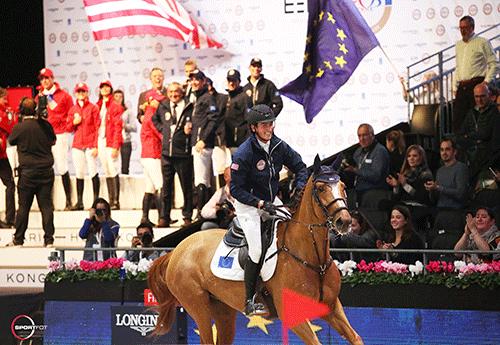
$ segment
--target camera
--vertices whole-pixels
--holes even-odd
[[[102,217],[104,214],[104,210],[102,209],[97,208],[95,212],[97,216]]]
[[[47,106],[48,105],[47,96],[42,94],[41,94],[38,95],[37,110],[37,114],[38,116],[46,119],[47,117],[48,119]]]
[[[152,233],[146,232],[140,238],[141,242],[143,246],[148,246],[153,242],[153,238],[151,234]]]
[[[235,211],[234,207],[229,200],[224,200],[223,202],[219,204],[219,208],[216,212],[217,221],[222,228],[227,228],[227,227],[232,220],[234,214],[233,212]]]

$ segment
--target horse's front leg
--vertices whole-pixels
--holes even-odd
[[[363,342],[361,338],[350,325],[348,320],[345,314],[341,303],[339,299],[337,298],[336,303],[332,307],[329,314],[321,318],[325,321],[341,335],[345,339],[351,344],[356,345],[363,345]]]
[[[315,333],[312,329],[308,323],[303,323],[297,326],[296,326],[291,329],[306,345],[321,345]]]

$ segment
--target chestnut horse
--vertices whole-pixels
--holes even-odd
[[[329,253],[329,228],[340,233],[347,233],[351,220],[346,204],[344,186],[336,173],[315,163],[315,171],[304,188],[303,195],[291,219],[279,224],[277,231],[278,245],[278,254],[277,266],[273,277],[264,283],[274,302],[279,317],[282,318],[282,289],[287,288],[326,304],[330,307],[330,313],[322,318],[351,344],[363,344],[361,337],[350,326],[338,297],[341,284],[340,274]],[[238,311],[244,311],[245,295],[244,282],[220,279],[211,273],[210,264],[213,256],[226,231],[217,229],[198,232],[185,239],[170,253],[157,259],[153,264],[148,274],[148,283],[159,304],[159,313],[155,333],[162,334],[170,330],[175,314],[175,306],[177,302],[181,304],[198,325],[201,344],[213,344],[212,319],[215,323],[217,331],[217,344],[232,344],[235,334],[235,321]],[[304,323],[291,329],[305,344],[320,344],[318,339],[308,324]]]

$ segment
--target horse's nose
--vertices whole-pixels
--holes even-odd
[[[342,233],[346,233],[348,229],[351,222],[351,218],[349,214],[346,210],[345,210],[340,213],[340,217],[337,219],[336,224],[337,229]]]

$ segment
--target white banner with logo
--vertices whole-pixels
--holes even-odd
[[[331,99],[311,124],[306,124],[302,106],[284,97],[284,108],[277,121],[276,134],[286,141],[301,154],[307,165],[311,164],[317,152],[322,158],[327,157],[357,142],[356,130],[359,124],[365,122],[372,123],[377,133],[407,119],[407,106],[403,99],[397,74],[406,76],[406,66],[452,45],[459,39],[458,22],[463,15],[472,15],[476,20],[476,33],[500,22],[500,4],[487,0],[464,1],[453,0],[354,0],[356,5],[377,36],[382,46],[398,70],[396,73],[378,47],[367,55],[350,79]],[[294,0],[252,1],[238,0],[228,1],[186,0],[179,2],[211,37],[224,45],[222,49],[194,50],[182,42],[172,38],[148,35],[118,38],[100,41],[105,62],[114,88],[124,90],[127,105],[135,110],[139,93],[150,88],[149,73],[154,66],[164,69],[165,83],[185,80],[183,65],[187,59],[195,59],[219,92],[224,92],[226,85],[226,72],[233,68],[241,70],[243,86],[249,74],[248,67],[253,56],[263,60],[263,74],[280,88],[301,74],[307,25],[307,2]],[[81,0],[44,0],[46,65],[54,71],[56,81],[71,94],[76,83],[85,82],[89,87],[91,102],[97,101],[99,82],[105,77],[97,55],[97,50]],[[130,173],[141,173],[139,135],[133,135],[133,153]],[[454,55],[453,49],[448,52]]]

